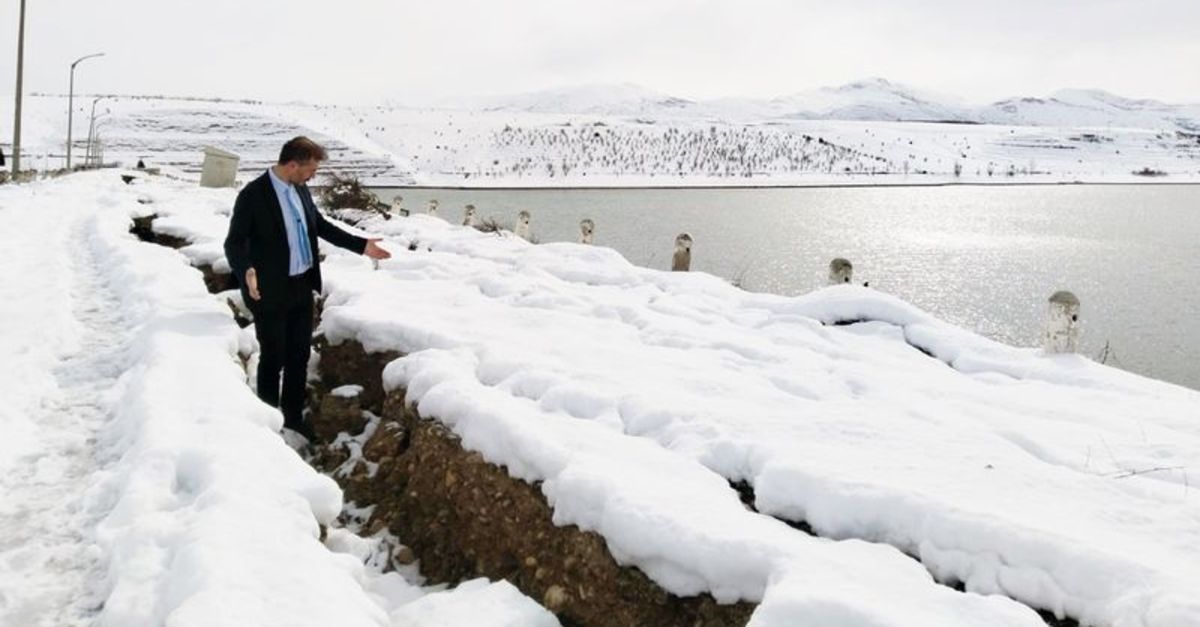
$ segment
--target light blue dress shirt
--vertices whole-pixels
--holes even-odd
[[[303,209],[303,205],[295,186],[279,178],[274,172],[272,168],[268,168],[268,174],[280,204],[290,252],[289,275],[294,276],[305,273],[311,266],[312,251],[302,233],[307,233],[309,228]]]

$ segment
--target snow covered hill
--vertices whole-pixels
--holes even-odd
[[[1021,126],[1100,127],[1171,129],[1177,126],[1193,129],[1200,125],[1200,106],[1171,105],[1152,100],[1131,100],[1099,90],[1065,89],[1046,97],[1015,97],[980,106],[971,106],[951,97],[878,78],[871,78],[833,87],[825,87],[770,99],[721,99],[710,101],[692,101],[630,85],[592,85],[471,101],[463,108],[545,113],[580,113],[615,116],[641,115],[711,117],[740,120],[758,119],[948,122]]]
[[[1019,98],[974,108],[878,78],[769,100],[729,99],[697,103],[630,85],[590,86],[460,102],[454,107],[423,109],[394,105],[342,106],[110,96],[99,101],[98,134],[105,159],[131,165],[140,158],[195,178],[203,146],[212,145],[241,155],[243,176],[248,176],[275,159],[281,141],[295,134],[309,134],[331,148],[330,170],[352,172],[371,184],[485,187],[652,186],[1127,182],[1200,182],[1200,108],[1126,99],[1096,91],[1062,91],[1049,98]],[[63,97],[27,97],[26,164],[54,169],[64,163]],[[79,164],[85,152],[91,97],[78,97],[76,105],[75,160]],[[11,118],[0,102],[0,136]]]
[[[695,103],[685,99],[674,97],[631,84],[591,85],[545,90],[523,94],[462,99],[446,102],[446,108],[465,110],[504,110],[531,113],[615,115],[655,115],[673,111],[688,112],[694,108]]]
[[[967,107],[948,102],[944,98],[877,78],[849,83],[841,86],[820,88],[768,100],[726,99],[696,104],[695,111],[737,119],[760,118],[772,119],[823,120],[961,122],[974,120],[973,114]]]
[[[979,123],[1038,126],[1078,126],[1170,129],[1176,127],[1187,130],[1200,129],[1200,108],[1164,104],[1154,100],[1131,100],[1099,90],[1062,90],[1047,98],[1020,98],[1001,101],[984,108],[973,116]]]
[[[76,167],[85,162],[88,146],[89,125],[94,100],[100,160],[133,166],[140,158],[153,167],[165,167],[178,174],[198,180],[204,147],[212,146],[239,154],[242,176],[255,175],[276,160],[281,144],[297,134],[307,134],[323,144],[330,153],[328,168],[335,172],[349,172],[385,185],[411,184],[413,179],[384,148],[371,142],[368,131],[352,130],[351,123],[323,124],[338,107],[195,98],[180,99],[142,96],[76,96],[71,160]],[[27,166],[53,170],[65,166],[67,97],[34,95],[26,97],[23,136]],[[5,138],[10,132],[0,125]]]

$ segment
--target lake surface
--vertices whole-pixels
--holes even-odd
[[[694,239],[692,269],[739,281],[748,290],[794,296],[826,285],[829,260],[841,256],[853,261],[855,281],[894,294],[948,321],[1010,345],[1040,347],[1048,297],[1059,288],[1073,291],[1081,299],[1083,328],[1081,352],[1096,359],[1108,344],[1109,363],[1141,374],[1200,389],[1200,186],[1153,185],[1125,186],[970,186],[865,188],[533,190],[374,189],[385,202],[400,194],[410,212],[424,212],[430,198],[439,200],[441,217],[460,222],[465,203],[475,204],[482,218],[494,217],[510,227],[521,209],[532,212],[531,231],[540,242],[576,241],[580,219],[596,221],[595,244],[614,248],[637,265],[668,269],[675,235],[687,231]]]

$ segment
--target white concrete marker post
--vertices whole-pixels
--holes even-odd
[[[1074,353],[1078,351],[1079,334],[1079,322],[1080,302],[1074,294],[1068,291],[1057,291],[1049,299],[1047,327],[1045,339],[1045,353],[1052,354]]]
[[[583,219],[580,223],[580,236],[578,242],[581,244],[591,245],[593,242],[593,236],[595,228],[594,220],[589,219]]]
[[[523,210],[518,213],[518,218],[514,233],[519,237],[526,240],[530,240],[530,230],[531,214],[527,211]]]
[[[853,267],[850,261],[841,257],[831,260],[829,267],[829,285],[846,284],[852,282],[853,272]]]
[[[691,249],[693,242],[692,237],[687,233],[681,233],[675,240],[675,247],[672,259],[672,271],[690,271]]]

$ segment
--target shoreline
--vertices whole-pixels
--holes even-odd
[[[429,184],[407,185],[373,185],[368,182],[363,184],[364,188],[375,190],[423,190],[490,191],[606,191],[629,190],[645,191],[654,190],[675,191],[698,190],[756,190],[898,188],[956,187],[1054,187],[1077,186],[1200,186],[1200,180],[1187,182],[1181,181],[1164,181],[1160,182],[1138,181],[1123,182],[1117,181],[1092,182],[1082,181],[1034,182],[941,182],[919,183],[837,183],[734,185],[720,184],[710,185],[617,185],[515,186],[511,185],[491,186],[435,185]],[[323,185],[313,185],[314,188],[323,188]]]

